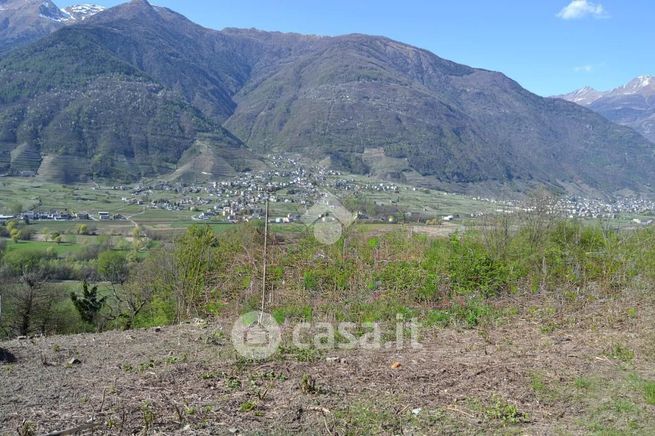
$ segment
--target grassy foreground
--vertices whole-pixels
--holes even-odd
[[[39,434],[92,424],[98,432],[110,434],[151,434],[192,432],[196,434],[254,433],[367,434],[650,434],[655,425],[653,302],[634,313],[626,306],[600,302],[579,310],[561,309],[554,318],[559,326],[552,330],[552,320],[530,315],[530,306],[512,319],[471,329],[457,328],[425,329],[421,336],[422,350],[301,350],[285,345],[275,356],[263,361],[250,361],[239,356],[230,345],[230,323],[197,323],[163,328],[87,335],[46,337],[0,343],[17,361],[0,365],[0,408],[4,411],[0,425],[6,431]],[[532,305],[557,304],[536,298]]]
[[[256,224],[214,231],[208,226],[193,226],[174,243],[155,247],[147,257],[129,259],[123,276],[106,283],[115,292],[88,325],[89,330],[130,327],[134,330],[6,341],[0,345],[15,361],[0,366],[0,406],[5,413],[0,426],[32,434],[70,428],[90,422],[102,432],[151,434],[189,431],[208,434],[236,432],[351,434],[482,434],[649,434],[655,426],[655,267],[655,232],[650,228],[629,232],[531,214],[486,222],[469,232],[434,238],[406,226],[399,230],[351,227],[336,245],[321,245],[304,232],[273,233],[268,251],[265,308],[283,328],[283,343],[276,353],[264,360],[249,360],[238,354],[231,344],[232,321],[240,314],[260,308],[263,233]],[[392,342],[398,315],[419,320],[421,350],[391,347],[345,350],[315,342],[302,349],[292,343],[292,330],[301,321],[318,328],[320,322],[380,323],[383,341]],[[366,332],[357,328],[357,338]]]

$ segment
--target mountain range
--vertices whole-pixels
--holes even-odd
[[[600,91],[587,87],[559,97],[589,108],[601,114],[613,122],[632,127],[650,140],[655,143],[655,76],[639,76],[625,85],[609,91]]]
[[[536,96],[502,74],[457,64],[418,48],[382,37],[355,34],[335,37],[325,37],[241,29],[212,30],[201,27],[169,9],[153,6],[145,0],[135,0],[64,25],[26,46],[13,49],[0,60],[0,173],[36,172],[43,177],[68,182],[93,178],[131,180],[162,173],[186,180],[227,175],[265,165],[257,155],[292,151],[333,168],[414,184],[467,192],[502,189],[523,191],[539,184],[563,191],[605,193],[649,190],[653,181],[654,145],[630,128],[618,126],[594,112],[567,101]]]
[[[89,4],[83,4],[61,9],[49,0],[0,0],[0,55],[14,48],[31,43],[67,25],[78,23],[106,8],[101,6]]]

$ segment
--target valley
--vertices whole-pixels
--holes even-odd
[[[97,225],[127,229],[131,225],[177,228],[181,229],[194,223],[232,224],[264,219],[266,201],[270,207],[269,219],[276,224],[295,222],[327,192],[334,195],[363,222],[388,223],[443,223],[445,217],[457,218],[459,222],[474,224],[476,219],[500,213],[515,214],[530,209],[530,193],[508,199],[451,193],[334,170],[318,165],[298,154],[265,155],[261,160],[268,169],[249,172],[211,181],[208,174],[196,173],[195,180],[179,181],[175,177],[145,179],[137,183],[112,185],[93,183],[62,185],[50,182],[41,177],[0,177],[0,210],[5,216],[19,219],[26,217],[35,224],[46,220],[56,226],[66,226],[65,221],[90,221]],[[655,201],[639,196],[603,200],[578,196],[562,196],[552,205],[553,213],[570,218],[589,220],[608,220],[621,224],[637,220],[647,223],[655,210]],[[100,211],[109,215],[105,219],[99,217]]]
[[[517,3],[404,1],[257,2],[106,0],[102,4],[57,5],[49,0],[0,0],[0,435],[319,434],[331,435],[528,434],[651,435],[655,426],[655,182],[654,76],[643,75],[615,87],[652,66],[652,5],[592,0]]]

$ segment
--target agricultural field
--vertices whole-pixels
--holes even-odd
[[[499,203],[475,199],[469,196],[422,188],[418,188],[408,185],[398,184],[399,192],[389,192],[369,190],[356,196],[356,199],[366,204],[375,204],[393,206],[404,212],[434,217],[440,217],[450,215],[470,216],[496,212],[497,209],[511,209]],[[361,185],[378,185],[383,182],[366,176],[350,175],[347,178]],[[342,196],[346,203],[350,196],[345,192]]]
[[[125,210],[124,205],[121,201],[121,193],[92,184],[64,185],[42,182],[32,178],[13,178],[5,177],[0,179],[0,209],[7,211],[18,204],[24,211],[37,209],[46,210],[52,209],[61,210],[68,210],[72,212],[93,211],[105,211],[116,213]]]
[[[93,184],[60,185],[41,181],[31,178],[15,178],[5,177],[0,179],[0,209],[7,213],[18,206],[23,210],[67,210],[74,213],[84,211],[92,214],[101,211],[133,217],[137,221],[145,223],[154,222],[190,221],[195,214],[191,211],[150,210],[142,206],[126,204],[121,198],[129,196],[129,191],[115,190],[110,187]],[[384,205],[394,205],[404,212],[421,213],[437,216],[457,214],[466,215],[493,211],[497,206],[486,201],[475,200],[468,196],[412,187],[400,184],[398,192],[377,192],[370,190],[358,196],[362,201]],[[288,204],[281,201],[271,204],[271,216],[304,212],[307,206]],[[183,199],[182,194],[155,191],[147,197],[151,202],[165,198],[173,201]],[[382,182],[373,178],[361,176],[349,175],[347,179],[361,185],[373,186]],[[352,195],[348,192],[331,189],[335,195],[345,201]],[[278,194],[281,200],[285,198],[285,191],[281,190]]]

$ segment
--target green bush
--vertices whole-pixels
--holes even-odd
[[[123,284],[128,278],[129,271],[127,259],[125,253],[109,250],[111,251],[106,251],[100,254],[97,261],[97,272],[103,279],[112,283]]]
[[[305,271],[303,275],[303,286],[306,291],[314,292],[318,290],[318,277],[315,271],[309,270],[311,271]]]
[[[148,308],[137,316],[134,321],[133,328],[145,328],[168,325],[173,323],[177,320],[175,301],[170,296],[162,295],[156,295],[150,303]]]
[[[45,251],[28,249],[30,250],[18,250],[9,252],[4,256],[3,261],[11,274],[15,276],[20,276],[24,271],[36,273],[41,273],[46,276],[50,268],[49,267],[48,261],[54,258],[54,254],[50,254]]]
[[[482,244],[467,237],[459,238],[454,236],[451,240],[451,246],[447,268],[452,288],[455,293],[464,295],[473,294],[489,297],[499,295],[502,291],[510,289],[513,281],[506,264],[491,257]]]

